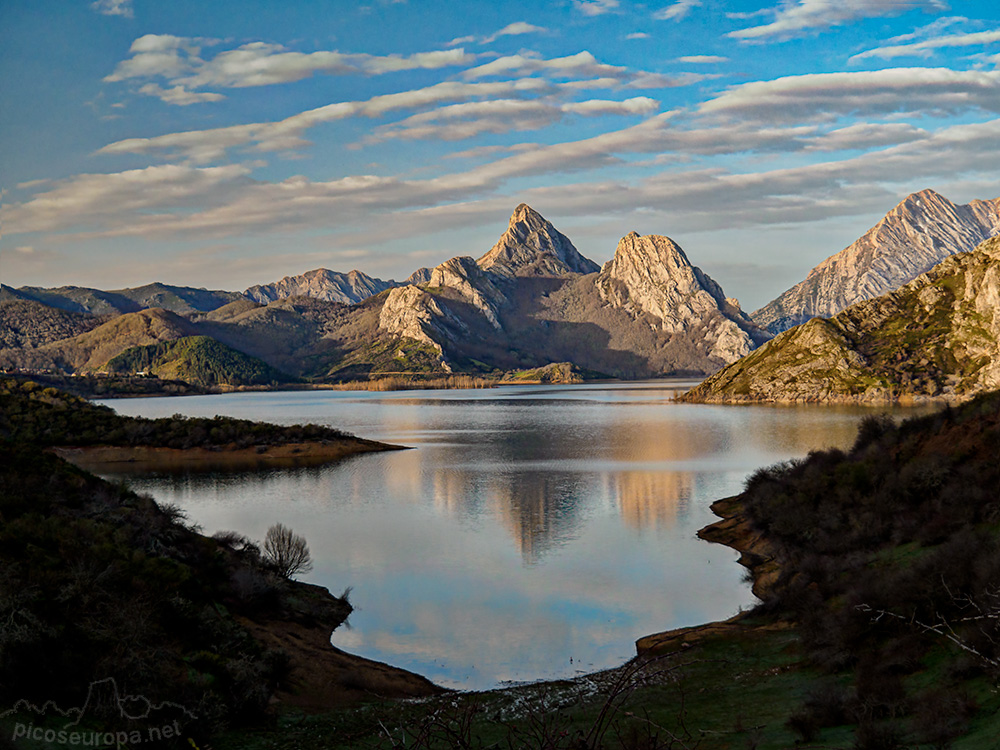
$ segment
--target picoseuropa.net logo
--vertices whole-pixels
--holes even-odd
[[[0,720],[4,720],[4,729],[13,745],[37,747],[41,745],[97,748],[102,750],[134,747],[138,745],[180,741],[198,749],[193,739],[185,736],[184,725],[197,717],[181,705],[169,702],[154,704],[142,695],[122,695],[113,677],[90,683],[83,706],[63,710],[53,700],[38,706],[21,699],[11,709],[0,714]],[[86,727],[97,720],[104,728],[99,730]]]

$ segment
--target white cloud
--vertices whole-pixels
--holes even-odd
[[[90,5],[90,8],[104,15],[115,16],[120,16],[128,18],[133,18],[134,14],[132,6],[132,0],[97,0]]]
[[[673,20],[677,21],[681,20],[688,15],[692,8],[700,7],[702,4],[702,0],[677,0],[673,4],[653,13],[653,18],[657,20]]]
[[[466,139],[485,133],[499,133],[540,129],[563,119],[566,114],[585,116],[645,116],[659,109],[659,101],[645,97],[637,97],[623,101],[593,100],[560,104],[551,100],[495,100],[457,104],[418,114],[396,123],[382,127],[364,141],[369,144],[394,139],[435,139],[449,141]]]
[[[694,64],[709,64],[726,62],[730,59],[724,56],[712,55],[692,55],[688,56],[682,56],[675,59],[679,62]]]
[[[928,132],[906,123],[857,123],[852,125],[830,131],[811,140],[806,148],[807,151],[825,151],[829,152],[851,150],[866,150],[876,147],[890,146],[913,141],[928,137]]]
[[[670,76],[601,63],[587,50],[566,57],[545,59],[536,53],[527,51],[514,55],[501,57],[466,71],[462,75],[471,79],[496,76],[519,75],[525,76],[540,73],[555,78],[574,78],[593,76],[595,81],[601,81],[601,87],[607,87],[606,82],[613,81],[620,86],[637,89],[669,88],[687,85],[703,80],[708,76],[689,74]]]
[[[711,115],[740,116],[770,122],[796,121],[802,118],[828,120],[844,115],[876,116],[897,113],[915,113],[930,115],[978,110],[1000,113],[1000,71],[959,71],[942,68],[893,68],[876,71],[846,72],[793,76],[738,85],[700,106],[700,113]]]
[[[823,31],[833,26],[843,25],[863,18],[894,16],[918,8],[928,11],[939,11],[948,7],[943,0],[785,0],[777,7],[772,9],[773,19],[770,23],[730,32],[729,37],[746,40],[772,38],[785,39],[811,32]]]
[[[596,16],[617,11],[619,4],[619,0],[572,0],[574,7],[580,12],[587,16]]]
[[[522,21],[518,21],[508,25],[496,32],[482,39],[481,43],[486,44],[490,43],[503,36],[507,36],[522,35],[532,33],[542,33],[547,32],[547,29]]]
[[[650,34],[643,32],[634,32],[626,35],[625,38],[627,40],[633,40],[646,39],[650,38]]]
[[[478,57],[459,48],[416,53],[409,55],[379,55],[342,53],[335,51],[319,51],[311,53],[288,51],[281,45],[263,42],[251,42],[229,50],[223,50],[207,61],[201,57],[202,46],[219,44],[218,40],[149,34],[135,40],[130,49],[131,57],[120,62],[112,73],[104,78],[107,83],[136,79],[165,79],[172,88],[167,89],[148,84],[138,90],[174,104],[189,104],[195,101],[211,101],[210,95],[193,91],[208,87],[237,88],[264,86],[294,82],[319,73],[334,75],[353,74],[379,75],[394,72],[418,69],[433,70],[453,66],[462,66],[474,63]]]
[[[1000,42],[1000,30],[993,30],[936,37],[901,45],[893,45],[871,49],[851,57],[850,62],[875,57],[883,59],[888,59],[905,56],[929,57],[938,49],[986,45]]]
[[[296,149],[309,144],[303,137],[307,130],[321,124],[352,117],[378,117],[393,111],[436,106],[445,102],[539,94],[554,90],[550,83],[537,79],[521,79],[509,81],[464,83],[460,82],[445,82],[425,88],[378,96],[362,101],[336,103],[297,114],[280,121],[253,123],[206,130],[180,132],[147,138],[132,138],[112,143],[99,150],[99,154],[154,154],[177,155],[198,163],[207,163],[223,159],[231,148],[249,147],[258,152],[270,152]]]
[[[169,89],[165,89],[154,83],[144,85],[138,89],[139,93],[154,96],[169,104],[185,106],[197,103],[220,101],[225,98],[222,94],[210,92],[195,92],[189,91],[179,84]]]
[[[28,256],[35,254],[35,248],[29,244],[24,246],[19,246],[14,248],[13,252]]]
[[[515,154],[465,171],[422,180],[358,175],[321,183],[297,176],[278,183],[254,182],[238,167],[201,170],[173,165],[110,175],[82,175],[60,183],[23,204],[5,205],[0,211],[7,232],[91,230],[77,238],[128,236],[144,237],[239,236],[261,232],[365,225],[371,242],[400,236],[401,229],[419,226],[414,214],[432,209],[442,219],[421,232],[447,231],[450,215],[465,223],[483,207],[511,203],[496,192],[516,177],[567,173],[620,162],[619,154],[678,152],[708,154],[805,148],[824,139],[809,127],[763,129],[751,123],[683,131],[671,126],[680,113],[665,112],[630,128],[579,141],[527,147]],[[669,214],[676,226],[691,231],[814,221],[837,215],[869,212],[872,196],[887,196],[884,182],[932,184],[944,179],[996,179],[992,162],[982,156],[993,152],[1000,136],[1000,119],[983,123],[955,126],[930,134],[897,131],[895,137],[910,141],[850,158],[787,168],[739,173],[719,167],[661,170],[645,180],[551,183],[551,187],[519,190],[516,199],[540,204],[565,216],[629,215],[636,211]],[[844,144],[891,140],[888,128],[879,133],[858,131],[826,134]]]
[[[208,205],[224,201],[232,196],[226,189],[241,186],[250,169],[239,165],[199,169],[174,165],[164,165],[110,174],[82,174],[56,183],[52,189],[37,195],[25,203],[9,203],[0,207],[0,220],[8,233],[62,230],[81,225],[105,224],[116,217],[134,215],[150,209],[162,210],[194,205],[203,201]]]
[[[218,40],[180,37],[169,35],[148,34],[134,40],[130,48],[131,57],[118,63],[114,71],[103,79],[106,82],[117,82],[133,78],[154,77],[174,78],[191,72],[204,62],[200,57],[201,47],[216,44]]]

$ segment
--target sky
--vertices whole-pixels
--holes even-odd
[[[590,0],[514,1],[344,0],[2,0],[0,9],[0,280],[7,285],[125,287],[153,282],[236,291],[320,267],[398,279],[458,255],[481,256],[497,241],[516,205],[527,202],[570,238],[583,254],[603,264],[628,232],[668,235],[749,312],[802,279],[812,266],[853,242],[907,194],[931,187],[957,203],[1000,197],[1000,5],[993,0],[758,0],[753,2]]]

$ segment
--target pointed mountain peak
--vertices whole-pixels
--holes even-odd
[[[519,222],[528,222],[542,224],[547,223],[545,219],[535,210],[525,203],[521,203],[515,209],[510,219],[509,223],[510,227]]]
[[[476,262],[481,268],[506,276],[560,276],[570,273],[588,274],[600,270],[596,264],[580,255],[569,239],[561,233],[539,213],[523,202],[517,206],[510,219],[508,228],[494,247]]]

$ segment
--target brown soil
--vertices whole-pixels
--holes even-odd
[[[337,440],[255,446],[240,448],[233,445],[217,448],[198,448],[182,449],[142,446],[55,447],[51,449],[56,455],[83,468],[94,471],[109,470],[132,473],[186,470],[207,470],[238,471],[262,468],[286,468],[318,465],[356,454],[379,451],[404,449],[403,447],[356,438]]]
[[[415,673],[346,653],[332,646],[330,640],[331,628],[320,625],[288,621],[272,621],[256,622],[243,618],[240,623],[266,648],[280,649],[290,656],[290,667],[288,679],[279,685],[272,699],[272,704],[308,711],[320,711],[371,700],[427,697],[441,694],[447,691]]]

